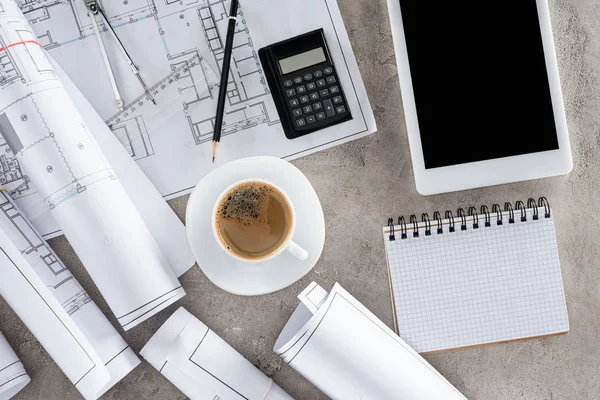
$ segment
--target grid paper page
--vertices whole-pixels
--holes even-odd
[[[443,234],[437,234],[437,221],[431,221],[431,236],[425,236],[424,225],[420,224],[419,237],[413,237],[413,226],[407,223],[407,239],[401,239],[400,227],[396,227],[396,241],[389,241],[389,228],[383,228],[398,330],[399,335],[419,353],[430,352],[568,332],[569,325],[553,221],[540,213],[539,220],[532,220],[533,209],[528,209],[526,222],[521,222],[520,213],[515,212],[515,223],[509,224],[507,212],[502,218],[503,224],[497,225],[496,213],[491,213],[491,227],[485,227],[480,214],[478,229],[474,229],[471,217],[467,217],[467,230],[461,230],[461,218],[455,218],[456,232],[449,232],[449,220],[443,220]]]

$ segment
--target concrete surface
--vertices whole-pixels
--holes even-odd
[[[180,302],[123,336],[137,352],[178,305],[183,305],[297,399],[326,399],[322,393],[279,359],[271,350],[276,337],[298,303],[295,297],[312,279],[329,289],[337,280],[386,323],[392,326],[392,314],[381,228],[388,216],[468,206],[547,195],[554,209],[560,255],[571,324],[571,332],[565,336],[456,351],[425,358],[470,399],[598,399],[600,395],[600,217],[600,85],[600,4],[595,0],[550,0],[575,166],[570,176],[468,191],[425,198],[415,192],[391,36],[385,0],[339,0],[346,23],[377,118],[379,133],[364,139],[307,157],[294,162],[311,180],[323,203],[327,227],[327,242],[320,262],[308,276],[285,290],[268,296],[246,298],[230,295],[213,286],[196,267],[181,279],[188,295]],[[32,383],[15,399],[80,399],[79,394],[6,304],[0,300],[0,325],[32,377]],[[145,362],[108,393],[104,399],[185,399],[184,395]],[[60,237],[50,243],[107,314],[111,314],[65,239]],[[187,197],[170,202],[182,219]]]

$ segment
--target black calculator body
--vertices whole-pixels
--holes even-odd
[[[353,119],[348,104],[325,40],[323,28],[266,47],[259,50],[259,55],[286,137],[292,139],[341,123]]]

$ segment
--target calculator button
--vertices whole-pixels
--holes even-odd
[[[336,109],[336,110],[338,114],[342,114],[346,112],[346,110],[345,106],[338,106]]]
[[[328,67],[324,69],[324,73],[328,75],[332,73],[333,71],[334,70],[330,67]]]
[[[315,83],[308,83],[306,86],[308,90],[315,90],[316,88],[316,87]]]
[[[317,81],[317,86],[320,87],[325,87],[326,85],[326,84],[325,80],[322,79]]]
[[[315,111],[320,110],[323,108],[322,103],[318,102],[313,104],[313,108]]]
[[[308,103],[309,101],[309,100],[308,96],[301,96],[300,98],[300,102],[303,104]]]
[[[314,101],[315,100],[319,99],[319,94],[315,92],[309,95],[310,99]]]
[[[306,93],[306,87],[303,85],[299,86],[296,89],[299,95],[300,94]]]
[[[316,119],[318,120],[322,120],[326,118],[325,114],[322,112],[316,114]]]
[[[323,101],[323,104],[327,117],[331,117],[335,115],[335,111],[332,103],[331,100],[327,99],[328,100]]]
[[[293,99],[289,101],[290,106],[292,107],[296,107],[300,105],[299,101],[297,100],[299,99]]]
[[[310,124],[315,122],[315,116],[313,115],[306,117],[306,121],[309,125]]]
[[[309,73],[308,73],[304,75],[304,79],[305,81],[309,81],[313,79],[313,75],[312,75]]]
[[[301,84],[303,82],[302,77],[297,77],[295,78],[294,79],[294,83],[297,84]]]
[[[294,109],[293,111],[293,115],[294,117],[298,117],[302,115],[303,114],[302,109],[298,108],[299,109]]]
[[[329,84],[331,84],[336,83],[336,79],[335,76],[330,76],[326,78],[326,82]]]
[[[325,97],[329,96],[329,91],[326,89],[324,89],[319,92],[319,93],[321,97]]]
[[[291,80],[287,80],[284,82],[284,86],[287,87],[288,87],[288,88],[293,86],[293,82]]]
[[[292,97],[296,95],[296,90],[294,89],[290,89],[286,90],[286,93],[288,97]]]
[[[314,72],[314,77],[317,78],[321,78],[319,77],[323,76],[323,72],[319,70],[318,70]]]
[[[298,127],[302,127],[306,125],[306,123],[305,119],[301,118],[296,120],[296,124]]]
[[[338,104],[342,103],[342,98],[341,96],[337,96],[333,98],[333,102],[334,104]]]
[[[339,87],[337,86],[333,86],[332,88],[331,86],[329,90],[331,94],[338,94],[339,92]]]
[[[308,105],[303,107],[303,112],[306,113],[310,113],[314,110],[313,109],[311,105]]]

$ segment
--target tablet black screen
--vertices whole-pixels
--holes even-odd
[[[400,0],[401,8],[426,169],[558,149],[558,141],[536,4],[535,0],[492,2],[476,0],[448,1]]]

